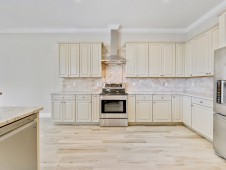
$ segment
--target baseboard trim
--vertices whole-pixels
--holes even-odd
[[[46,113],[40,112],[39,115],[40,118],[51,118],[51,113]]]

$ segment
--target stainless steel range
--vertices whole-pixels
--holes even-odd
[[[125,93],[125,84],[121,83],[105,83],[103,86],[102,92],[100,95],[100,105],[101,110],[100,117],[100,126],[128,126],[128,122],[127,103],[127,93]]]

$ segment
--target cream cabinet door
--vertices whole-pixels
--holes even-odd
[[[205,33],[194,39],[194,49],[195,55],[193,57],[193,75],[196,76],[205,76],[209,74],[207,74],[208,66],[208,51],[209,45],[208,47],[209,38],[208,33]]]
[[[184,44],[176,44],[176,74],[175,72],[177,78],[178,77],[184,77],[185,74],[184,73],[185,69],[184,66],[185,50]]]
[[[210,44],[209,51],[210,49],[209,53],[208,64],[208,69],[207,71],[208,75],[213,75],[213,71],[214,57],[214,50],[218,49],[219,47],[219,27],[215,27],[215,28],[209,31],[209,35],[210,39],[209,37]]]
[[[206,137],[212,140],[213,138],[213,109],[211,108],[206,107],[195,104],[193,104],[192,109],[192,128],[200,133]]]
[[[183,121],[182,117],[183,109],[183,97],[180,95],[173,95],[172,98],[172,121],[175,122],[181,122]]]
[[[92,95],[92,122],[99,122],[100,108],[100,96],[98,95]]]
[[[90,77],[90,64],[91,52],[91,48],[90,44],[80,44],[80,77]]]
[[[75,101],[66,100],[64,101],[63,102],[63,107],[62,105],[63,112],[62,110],[63,114],[63,122],[67,122],[70,123],[75,122]]]
[[[136,105],[135,107],[136,103],[136,99],[135,95],[128,95],[128,121],[131,122],[136,122]]]
[[[162,69],[162,47],[161,43],[149,43],[149,77],[158,77],[163,76]]]
[[[101,44],[91,44],[91,51],[90,66],[90,76],[93,77],[101,77],[102,75],[102,68],[101,61],[102,51]]]
[[[69,63],[68,44],[59,44],[59,76],[62,77],[68,77],[69,75]]]
[[[183,96],[183,123],[189,127],[193,126],[192,125],[192,109],[191,105],[192,105],[191,97],[187,96]]]
[[[136,77],[136,44],[128,43],[130,44],[126,44],[126,61],[127,59],[126,66],[126,77]]]
[[[63,122],[63,118],[62,113],[63,115],[62,110],[62,105],[63,105],[61,100],[53,100],[52,102],[51,117],[53,122]]]
[[[136,101],[136,122],[152,122],[152,101]]]
[[[137,44],[136,63],[136,73],[137,77],[148,77],[148,44],[146,43],[141,43]]]
[[[80,123],[81,122],[91,122],[91,101],[87,100],[89,101],[85,100],[77,100],[76,103],[76,122]]]
[[[175,77],[175,44],[173,43],[165,43],[163,44],[162,45],[162,68],[164,77]]]
[[[153,101],[153,122],[171,122],[172,117],[171,114],[171,101]]]
[[[79,44],[69,44],[69,63],[68,61],[69,65],[68,63],[69,67],[69,77],[79,77]]]
[[[127,44],[126,45],[126,61],[127,59],[126,68],[126,76],[129,77],[148,77],[148,43],[129,43]]]
[[[194,53],[193,46],[194,43],[193,40],[188,42],[185,44],[185,77],[191,77],[193,74],[193,68],[192,61]]]

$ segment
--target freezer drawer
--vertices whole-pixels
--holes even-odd
[[[214,120],[213,137],[213,146],[216,153],[220,156],[226,159],[226,137],[225,133],[226,131],[226,116],[216,113],[214,115]]]

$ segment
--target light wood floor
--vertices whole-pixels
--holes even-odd
[[[41,119],[40,124],[41,170],[226,170],[226,161],[220,158],[215,155],[211,143],[185,127],[181,126],[130,126],[125,128],[119,127],[80,126],[60,125],[55,125],[48,120],[44,119]]]

